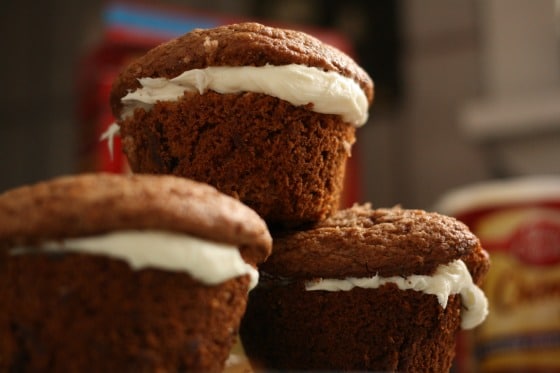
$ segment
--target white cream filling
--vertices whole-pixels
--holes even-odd
[[[106,131],[101,134],[99,141],[107,141],[110,157],[111,161],[112,160],[114,159],[114,137],[120,133],[120,126],[116,123],[112,123],[106,130]]]
[[[378,275],[367,278],[323,279],[306,283],[306,290],[311,291],[323,290],[328,291],[348,291],[355,287],[366,288],[377,288],[386,284],[396,284],[400,290],[413,290],[436,296],[442,308],[446,308],[449,295],[460,294],[462,302],[461,325],[462,329],[472,329],[484,321],[488,313],[488,302],[482,290],[472,282],[472,278],[463,260],[456,260],[446,265],[440,265],[433,275],[413,275],[406,277],[395,276],[389,277],[382,277]]]
[[[184,234],[153,231],[120,231],[97,236],[65,239],[61,241],[49,242],[42,245],[40,249],[47,252],[72,252],[106,256],[126,261],[132,269],[154,268],[168,271],[185,272],[194,278],[208,285],[216,285],[237,277],[249,274],[251,279],[250,289],[256,286],[258,279],[258,271],[243,260],[237,247],[230,245],[208,241]],[[38,249],[16,247],[11,250],[11,254],[16,255],[34,252]]]
[[[138,107],[148,109],[158,101],[174,101],[182,97],[185,92],[197,92],[202,94],[209,90],[224,94],[231,93],[248,92],[261,93],[276,97],[289,102],[296,106],[312,104],[311,110],[319,113],[341,115],[343,120],[357,127],[361,126],[367,122],[369,105],[367,97],[359,85],[354,80],[332,71],[326,71],[313,67],[295,64],[278,66],[268,65],[256,67],[252,66],[233,67],[223,66],[189,70],[172,79],[158,78],[139,78],[142,87],[129,93],[121,99],[124,106],[122,116],[124,118],[131,114]]]

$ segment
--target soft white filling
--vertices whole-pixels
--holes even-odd
[[[400,290],[413,290],[436,296],[443,309],[447,306],[448,297],[453,294],[460,294],[462,302],[462,315],[461,328],[466,329],[472,329],[484,321],[488,313],[488,301],[481,289],[473,283],[472,278],[463,260],[456,260],[446,265],[440,265],[433,275],[413,275],[406,277],[395,276],[389,277],[382,277],[378,275],[367,278],[323,279],[312,281],[306,283],[306,290],[311,291],[323,290],[328,291],[348,291],[355,287],[366,288],[377,288],[386,284],[396,284]]]
[[[114,156],[114,137],[120,133],[120,126],[116,123],[112,123],[106,130],[106,131],[101,134],[99,141],[107,141],[109,151],[110,155],[110,159],[113,160]]]
[[[202,94],[209,90],[224,94],[231,93],[248,92],[261,93],[276,97],[289,102],[296,106],[312,104],[311,110],[320,113],[341,115],[343,120],[357,127],[367,123],[369,103],[364,92],[354,80],[335,72],[322,70],[317,68],[294,64],[278,66],[268,65],[256,67],[252,66],[233,67],[223,66],[189,70],[172,79],[160,78],[139,78],[142,87],[129,93],[121,99],[124,106],[122,117],[127,117],[138,107],[148,109],[158,101],[174,101],[182,97],[185,92],[197,92]]]
[[[70,238],[60,241],[44,243],[39,250],[50,252],[72,252],[106,256],[126,261],[132,269],[154,268],[169,271],[186,272],[196,279],[208,285],[216,285],[237,277],[250,274],[251,280],[250,289],[258,283],[258,271],[243,260],[237,247],[230,245],[209,241],[183,234],[153,231],[120,231],[97,236],[77,238]],[[30,253],[36,251],[35,249],[17,247],[12,249],[11,253],[15,255]]]

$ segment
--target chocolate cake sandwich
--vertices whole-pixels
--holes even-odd
[[[122,141],[122,146],[133,172],[178,175],[211,184],[224,193],[236,197],[253,209],[271,225],[295,226],[324,219],[338,209],[346,162],[355,139],[356,128],[366,123],[373,98],[373,82],[366,72],[349,56],[303,32],[274,28],[255,23],[241,23],[209,29],[198,29],[156,47],[124,68],[113,84],[110,101]]]
[[[0,371],[94,371],[117,372],[146,371],[221,371],[237,335],[240,319],[245,310],[248,292],[258,281],[257,267],[271,252],[271,239],[265,223],[253,210],[208,185],[171,176],[84,174],[61,177],[0,193],[0,326]]]
[[[368,205],[356,205],[350,209],[342,210],[308,230],[273,233],[274,244],[273,253],[260,269],[261,279],[258,286],[251,292],[247,309],[240,331],[245,350],[255,366],[267,370],[364,371],[449,372],[455,352],[456,335],[461,328],[470,329],[483,322],[488,312],[487,299],[479,287],[489,267],[489,260],[479,241],[463,224],[452,218],[434,213],[397,208],[373,209]]]

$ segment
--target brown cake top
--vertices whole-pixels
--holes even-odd
[[[0,247],[8,247],[16,245],[31,245],[64,238],[89,236],[120,230],[156,230],[183,233],[221,243],[231,244],[240,247],[243,257],[254,264],[261,263],[271,252],[271,238],[265,223],[254,211],[237,200],[219,192],[209,185],[174,176],[138,175],[122,175],[101,173],[65,176],[27,186],[18,187],[0,194]]]
[[[378,274],[382,276],[408,276],[414,274],[432,274],[440,264],[446,264],[461,258],[467,265],[475,282],[479,281],[486,272],[489,266],[487,254],[482,248],[478,239],[464,224],[451,217],[425,211],[396,208],[372,209],[369,204],[365,204],[342,210],[308,230],[287,232],[274,234],[274,252],[261,269],[265,272],[277,276],[308,279],[318,277],[329,278],[366,277]]]
[[[139,87],[138,78],[173,78],[188,70],[205,68],[211,66],[254,66],[299,64],[336,72],[357,82],[363,90],[369,102],[373,101],[373,82],[367,73],[350,57],[341,51],[303,32],[270,27],[250,22],[222,26],[210,29],[196,29],[184,35],[157,46],[128,65],[114,81],[110,100],[113,113],[118,119],[122,107],[121,98],[131,91]]]

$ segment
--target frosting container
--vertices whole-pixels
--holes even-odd
[[[485,281],[483,289],[489,301],[490,312],[485,323],[473,331],[462,334],[456,365],[459,372],[560,371],[560,176],[533,176],[475,184],[451,191],[442,197],[436,207],[440,211],[453,215],[468,225],[479,238],[490,255],[492,264]]]

